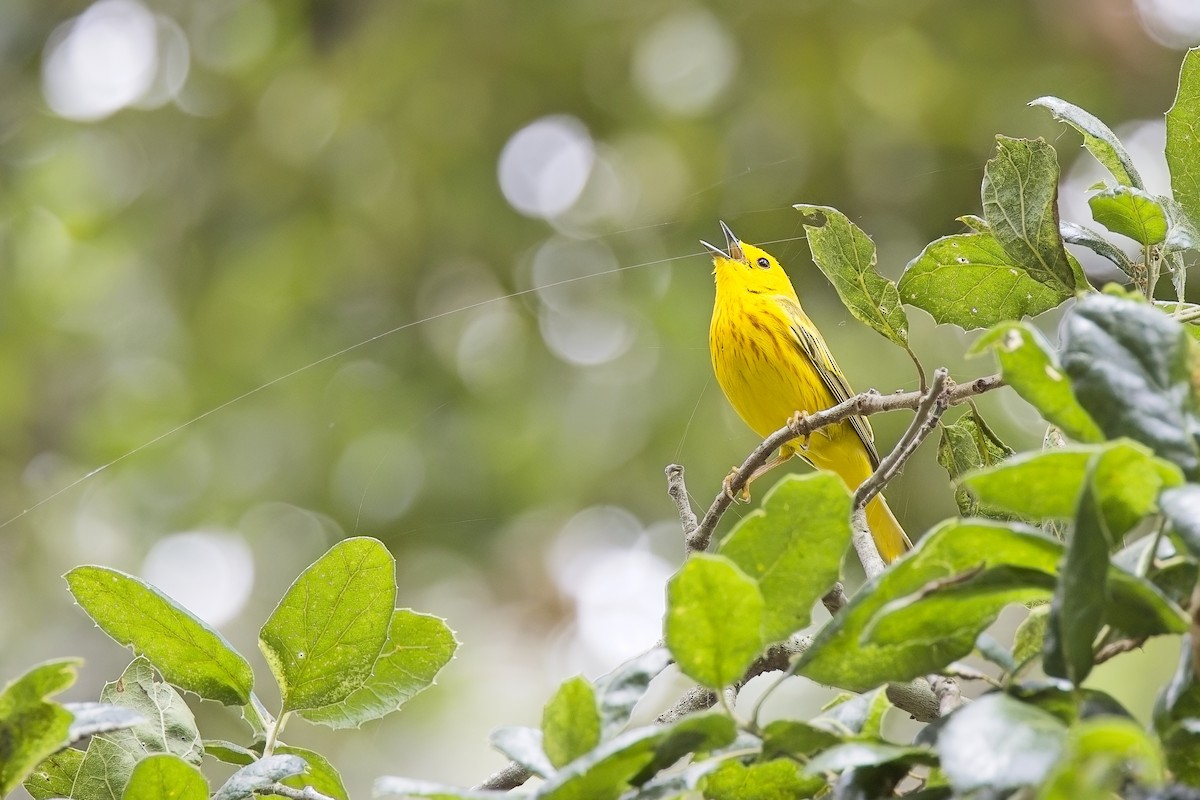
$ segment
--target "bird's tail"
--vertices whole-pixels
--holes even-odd
[[[869,527],[876,545],[884,562],[889,564],[913,546],[911,542],[891,511],[882,495],[878,495],[868,503],[866,510]]]

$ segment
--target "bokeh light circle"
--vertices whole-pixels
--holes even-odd
[[[53,31],[47,43],[42,73],[44,97],[53,111],[66,118],[84,121],[100,119],[136,102],[151,89],[155,82],[158,65],[158,23],[154,15],[143,5],[133,0],[99,0],[78,17],[64,23]]]
[[[519,130],[510,137],[501,152],[498,169],[500,187],[507,201],[518,211],[526,216],[548,219],[567,211],[579,197],[588,181],[595,159],[595,147],[586,127],[576,118],[565,115],[554,115],[538,119]]]
[[[236,616],[249,598],[254,582],[254,560],[250,548],[240,535],[229,531],[197,530],[168,535],[157,541],[146,555],[141,570],[142,577],[206,622],[215,626],[223,624]]]

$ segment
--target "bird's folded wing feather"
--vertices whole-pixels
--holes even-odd
[[[836,403],[840,403],[854,395],[826,345],[821,338],[813,333],[813,326],[797,302],[787,297],[776,297],[777,302],[790,319],[790,329],[795,343],[812,365]],[[873,433],[868,420],[859,416],[851,416],[849,421],[868,453],[873,467],[878,466],[879,458],[873,443]]]

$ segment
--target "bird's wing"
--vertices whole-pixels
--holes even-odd
[[[824,342],[797,302],[787,297],[780,296],[775,298],[790,320],[790,330],[794,341],[814,367],[822,382],[838,404],[854,395],[844,376]],[[873,432],[866,417],[852,416],[848,420],[867,451],[873,468],[878,466],[879,458],[873,443]]]

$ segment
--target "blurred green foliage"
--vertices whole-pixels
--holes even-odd
[[[1145,36],[1134,0],[1027,0],[979,5],[948,0],[667,3],[596,0],[561,2],[145,0],[164,30],[186,38],[188,72],[179,92],[87,122],[54,114],[44,95],[44,63],[59,26],[87,9],[88,3],[6,0],[0,21],[0,520],[47,501],[0,528],[0,635],[0,675],[47,656],[80,651],[73,637],[86,626],[53,577],[86,560],[136,572],[151,545],[169,533],[201,529],[236,530],[260,561],[251,604],[266,610],[291,576],[340,536],[365,532],[383,539],[401,561],[400,603],[455,617],[414,594],[447,580],[447,598],[470,586],[521,609],[521,626],[553,630],[571,616],[544,555],[569,517],[595,504],[622,506],[647,525],[672,518],[661,468],[680,460],[701,507],[755,443],[712,384],[705,338],[711,302],[710,263],[695,243],[724,218],[744,240],[773,244],[855,388],[915,388],[910,362],[849,316],[809,260],[794,202],[835,205],[876,240],[881,270],[893,279],[931,238],[962,230],[953,217],[979,206],[978,185],[996,133],[1046,136],[1058,145],[1066,174],[1078,140],[1027,101],[1054,94],[1086,108],[1113,126],[1160,116],[1173,94],[1180,55]],[[499,155],[515,131],[548,115],[571,115],[586,127],[598,158],[579,203],[552,221],[523,217],[504,198],[497,179]],[[953,491],[927,451],[889,491],[896,514],[915,532],[954,512]],[[963,379],[989,366],[962,362],[968,341],[914,314],[913,348]],[[984,400],[1004,440],[1031,445],[1042,429],[1017,401]],[[616,341],[600,364],[569,360],[563,342]],[[655,527],[648,547],[674,561],[683,548],[669,526]],[[905,420],[876,418],[877,437],[886,449]],[[623,271],[535,292],[534,287],[620,267]],[[117,458],[109,468],[48,500],[56,491]],[[253,629],[232,623],[231,639],[252,642]]]

